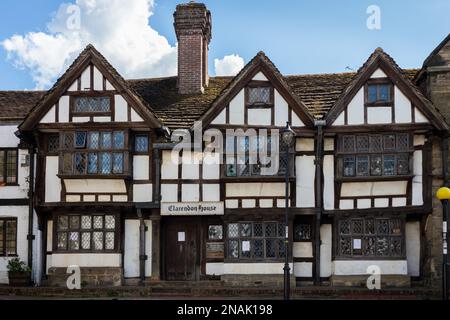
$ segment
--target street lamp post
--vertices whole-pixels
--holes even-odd
[[[293,143],[295,139],[295,132],[291,128],[288,121],[285,128],[282,131],[281,135],[282,139],[285,149],[286,164],[285,175],[285,250],[284,281],[284,299],[289,301],[290,295],[290,278],[289,255],[289,231],[288,233],[289,225],[289,188],[290,166],[290,160],[289,153]]]
[[[448,203],[450,199],[450,189],[446,187],[442,187],[436,192],[436,197],[441,201],[443,209],[443,273],[442,278],[443,276],[442,287],[443,287],[442,291],[442,299],[447,301],[448,297],[448,291],[450,287],[449,280],[450,280],[449,269],[449,262],[448,248],[450,248],[449,225],[449,212]]]

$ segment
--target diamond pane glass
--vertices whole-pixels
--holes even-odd
[[[93,149],[99,149],[100,136],[99,132],[90,132],[89,135],[89,143],[88,148]]]
[[[115,229],[115,216],[111,215],[106,215],[105,218],[105,228],[108,229]]]
[[[102,229],[103,227],[103,216],[94,216],[93,219],[93,223],[94,229]]]
[[[109,112],[110,110],[110,98],[108,97],[79,97],[75,98],[75,112],[84,112],[88,113],[95,112]]]
[[[102,138],[102,148],[105,149],[111,149],[112,147],[112,134],[109,132],[102,132],[101,136]]]
[[[401,155],[397,155],[397,174],[400,175],[405,175],[409,174],[409,155],[407,154],[399,154]]]
[[[311,239],[311,225],[307,224],[296,224],[294,230],[294,236],[296,241],[312,240]]]
[[[74,216],[69,216],[69,228],[72,229],[79,229],[80,227],[80,217],[78,216],[72,215]]]
[[[65,133],[64,136],[64,149],[68,150],[73,148],[74,143],[73,134],[71,133]]]
[[[266,246],[266,257],[269,258],[274,258],[276,255],[276,250],[277,240],[271,239],[267,239],[265,240]]]
[[[395,175],[395,156],[391,155],[384,155],[383,158],[383,175],[389,176],[394,175]]]
[[[93,232],[93,238],[94,250],[103,250],[103,232]]]
[[[85,132],[76,132],[75,135],[75,148],[85,148],[86,146],[86,141],[87,133]]]
[[[369,137],[367,136],[357,136],[356,139],[356,148],[358,152],[367,152],[369,149]]]
[[[112,158],[110,153],[102,153],[100,154],[101,168],[101,173],[104,174],[109,174],[111,173],[112,165]]]
[[[81,233],[81,248],[84,250],[90,250],[91,248],[91,233],[89,232],[85,232]]]
[[[369,156],[357,156],[356,159],[356,175],[359,176],[368,176],[369,174]]]
[[[253,224],[253,228],[254,236],[257,237],[263,237],[263,224],[261,223],[255,223]]]
[[[343,163],[344,169],[343,167],[343,172],[344,176],[348,177],[356,175],[355,174],[355,157],[353,156],[344,156]]]
[[[88,173],[90,174],[94,174],[98,173],[98,154],[96,153],[89,153],[88,156]]]
[[[342,140],[342,151],[347,152],[355,152],[355,137],[353,136],[344,136]]]
[[[79,233],[77,232],[70,232],[69,235],[69,250],[79,250]]]
[[[68,153],[65,153],[63,156],[63,172],[66,174],[71,174],[73,169],[72,162],[73,158],[72,154]]]
[[[123,153],[114,153],[113,156],[113,173],[118,174],[124,173],[123,172],[124,161],[124,157]]]
[[[268,237],[276,237],[277,235],[277,224],[275,223],[269,223],[265,224],[265,236]]]
[[[233,238],[238,237],[239,233],[238,232],[238,224],[234,223],[232,224],[228,224],[228,236],[229,238]]]
[[[381,156],[377,155],[372,155],[371,158],[371,163],[370,174],[373,176],[380,176],[382,173],[382,160]]]
[[[68,216],[59,216],[58,219],[58,230],[67,230],[68,228]]]
[[[341,236],[339,246],[340,244],[340,253],[343,255],[350,255],[352,251],[351,238],[349,237],[342,237]]]
[[[280,257],[285,257],[286,248],[285,241],[283,240],[278,240],[279,256]]]
[[[228,242],[228,253],[229,257],[234,258],[238,258],[239,256],[239,241],[237,240],[232,240]]]
[[[148,136],[146,135],[137,135],[135,138],[135,151],[138,152],[147,152],[148,150]]]
[[[377,219],[377,233],[380,234],[388,234],[390,229],[389,228],[389,220],[387,219]]]
[[[383,148],[382,140],[382,136],[380,135],[376,135],[374,136],[370,136],[369,139],[369,150],[372,152],[382,152]]]
[[[86,154],[82,153],[76,153],[75,156],[75,169],[77,174],[84,174],[86,170]]]
[[[363,225],[363,220],[357,219],[359,220],[352,220],[351,224],[352,226],[352,233],[355,234],[363,234],[363,229],[364,223]]]
[[[390,151],[391,150],[395,150],[396,146],[396,136],[394,135],[384,135],[383,138],[383,146],[384,150]]]
[[[248,103],[251,104],[266,104],[270,103],[270,88],[268,87],[257,87],[253,88],[249,88],[248,94],[249,92]]]
[[[59,150],[59,135],[50,135],[48,138],[48,147],[47,145],[48,151],[49,153],[56,152]]]
[[[8,150],[7,153],[6,174],[7,179],[6,180],[7,183],[15,183],[17,179],[17,150]]]
[[[397,150],[400,151],[404,151],[409,149],[409,135],[407,134],[398,134],[397,137]]]
[[[57,235],[57,248],[62,250],[66,250],[67,248],[67,233],[65,232],[59,232]]]
[[[114,232],[106,232],[105,237],[105,249],[108,250],[113,250],[114,248],[114,242],[115,236]]]
[[[256,239],[258,240],[254,240],[254,257],[257,258],[263,258],[264,256],[264,240],[260,239]]]
[[[339,225],[339,230],[340,234],[350,234],[350,221],[348,220],[340,220]]]
[[[244,224],[240,224],[240,236],[243,237],[251,237],[252,233],[252,228],[251,224],[242,223]]]
[[[81,228],[86,230],[87,229],[91,229],[92,227],[92,217],[90,216],[82,216],[81,221]]]

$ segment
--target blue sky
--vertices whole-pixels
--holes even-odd
[[[213,37],[210,48],[210,73],[214,75],[214,58],[222,58],[227,55],[236,54],[243,58],[246,64],[258,51],[263,50],[284,74],[322,73],[327,72],[345,72],[347,66],[356,70],[367,58],[376,47],[380,46],[394,58],[400,66],[405,68],[418,67],[437,44],[450,32],[450,20],[447,15],[450,10],[450,0],[411,1],[401,0],[392,1],[378,0],[344,0],[340,1],[322,0],[310,1],[288,0],[271,1],[265,0],[252,1],[232,0],[205,0],[204,2],[212,12],[213,20]],[[50,33],[46,25],[55,17],[56,11],[64,1],[56,0],[1,0],[0,5],[0,42],[11,37],[15,34],[23,36],[30,32],[39,32]],[[0,90],[23,89],[33,89],[36,85],[36,80],[33,76],[34,62],[18,68],[16,59],[7,59],[7,51],[0,45]],[[152,9],[153,14],[149,21],[150,27],[167,39],[170,46],[175,46],[176,40],[173,28],[173,14],[176,4],[184,1],[166,0],[155,0],[155,5]],[[373,4],[381,8],[381,30],[370,30],[366,27],[367,7]],[[118,68],[128,74],[136,74],[136,72],[127,72],[126,64]],[[111,54],[113,61],[122,61],[115,54]],[[103,37],[98,43],[108,43]],[[164,73],[164,69],[155,72]],[[65,60],[64,68],[68,65]],[[97,48],[103,52],[103,48]]]

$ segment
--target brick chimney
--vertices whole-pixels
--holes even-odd
[[[174,25],[178,42],[178,85],[180,94],[198,94],[204,92],[204,88],[208,86],[208,49],[211,38],[211,14],[204,4],[192,1],[188,3],[177,5],[174,15]]]

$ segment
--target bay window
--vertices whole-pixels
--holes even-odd
[[[61,157],[62,165],[62,173],[70,175],[91,175],[95,174],[102,175],[106,175],[123,174],[127,172],[128,153],[127,146],[127,134],[123,131],[78,131],[74,132],[66,132],[62,134],[63,140]]]
[[[338,137],[338,176],[343,177],[351,177],[404,176],[410,175],[412,171],[412,167],[411,163],[413,150],[412,145],[412,139],[410,133],[400,133],[396,134],[373,134],[343,135]]]
[[[56,251],[82,252],[103,251],[114,251],[118,248],[117,243],[118,238],[117,234],[118,226],[117,216],[113,214],[74,214],[66,215],[62,214],[56,216],[56,226],[55,233],[56,237],[55,246]]]

